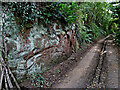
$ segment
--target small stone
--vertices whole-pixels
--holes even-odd
[[[65,76],[67,77],[69,75],[66,74]]]
[[[57,81],[60,82],[61,82],[61,80]]]
[[[79,58],[82,59],[82,57]]]

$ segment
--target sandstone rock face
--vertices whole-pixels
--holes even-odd
[[[47,66],[53,59],[57,60],[57,57],[59,57],[70,54],[71,52],[76,50],[76,42],[77,42],[75,34],[75,25],[63,26],[62,25],[62,24],[57,22],[51,21],[51,23],[47,26],[46,27],[43,25],[36,25],[29,29],[18,30],[17,28],[13,26],[15,28],[10,28],[6,30],[6,35],[8,54],[8,64],[11,68],[14,73],[17,73],[17,78],[20,79],[27,74],[30,74],[34,72],[41,72],[45,71],[48,67]]]

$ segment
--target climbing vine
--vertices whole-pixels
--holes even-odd
[[[110,33],[114,33],[119,31],[118,28],[118,23],[116,23],[116,21],[119,22],[117,16],[118,18],[118,12],[120,11],[116,12],[115,10],[119,10],[120,9],[115,9],[112,5],[105,2],[103,3],[98,2],[94,3],[87,3],[67,2],[68,3],[62,2],[48,2],[50,3],[44,2],[11,2],[7,3],[3,3],[3,6],[6,7],[5,11],[8,11],[7,16],[10,17],[5,20],[8,21],[9,21],[9,25],[8,24],[7,28],[9,27],[9,29],[11,24],[12,28],[17,28],[21,30],[21,29],[23,30],[31,28],[36,24],[41,24],[41,23],[45,25],[49,24],[51,20],[59,20],[62,24],[66,25],[74,23],[77,21],[79,28],[79,32],[75,33],[79,35],[82,40],[80,43],[90,42],[91,43],[93,39],[97,39],[99,37],[103,35],[106,35]],[[17,26],[13,27],[13,21],[15,21]],[[112,9],[115,14],[113,16],[111,12],[112,11]],[[118,36],[117,34],[116,37]],[[118,6],[117,8],[119,8]]]
[[[45,26],[51,23],[51,21],[56,21],[56,20],[60,21],[63,25],[69,25],[75,23],[77,29],[75,29],[77,39],[81,42],[79,42],[80,45],[86,43],[92,43],[93,41],[98,39],[98,37],[104,36],[110,34],[114,34],[114,38],[116,43],[119,45],[120,45],[120,24],[119,26],[120,20],[119,12],[120,14],[120,7],[119,5],[113,6],[112,4],[96,2],[97,3],[87,3],[89,2],[84,3],[70,2],[66,3],[60,2],[48,2],[50,3],[44,2],[11,2],[5,3],[4,1],[3,6],[4,19],[3,28],[3,32],[4,36],[9,37],[15,37],[15,35],[22,30],[23,30],[21,35],[25,34],[23,31],[27,29],[33,28],[33,26],[37,24],[38,25],[42,23]],[[40,87],[43,87],[46,82],[44,78],[43,78],[41,74],[36,74],[36,73],[32,75],[31,79],[33,79],[33,83],[36,83],[33,85],[36,85]],[[58,70],[57,69],[57,73],[59,73],[62,71]],[[11,29],[12,31],[13,32],[9,33]],[[2,53],[6,53],[8,52],[4,52]],[[67,32],[62,32],[65,33]]]
[[[56,19],[60,20],[62,23],[71,23],[75,22],[76,18],[76,13],[75,13],[79,8],[77,4],[78,3],[53,3],[55,2],[47,3],[39,3],[35,2],[37,3],[23,2],[11,2],[7,3],[3,3],[3,4],[6,8],[7,12],[8,11],[10,12],[6,15],[8,16],[12,16],[9,19],[15,20],[16,22],[19,26],[20,27],[31,28],[35,23],[36,18],[38,18],[38,23],[41,23],[46,24],[50,23],[50,20],[53,19],[55,20]]]

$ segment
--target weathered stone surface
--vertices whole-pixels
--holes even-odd
[[[48,27],[44,27],[42,24],[40,25],[33,26],[33,28],[24,30],[17,31],[19,30],[14,30],[14,34],[12,30],[6,31],[8,33],[8,37],[6,37],[8,50],[9,61],[9,65],[11,68],[16,67],[17,67],[15,71],[14,69],[14,72],[19,73],[18,76],[20,80],[26,73],[29,74],[34,73],[32,72],[37,71],[41,72],[44,71],[47,67],[44,66],[49,63],[52,59],[61,56],[65,56],[63,55],[71,53],[72,50],[76,50],[76,40],[77,42],[75,35],[75,26],[74,24],[68,27],[69,26],[65,26],[65,28],[60,24],[51,22],[51,24],[47,26],[50,26]],[[69,28],[70,27],[72,28]]]

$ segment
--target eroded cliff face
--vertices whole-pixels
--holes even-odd
[[[70,55],[72,51],[76,51],[76,46],[77,40],[75,34],[75,25],[64,26],[63,27],[60,23],[51,21],[51,23],[47,26],[46,27],[41,24],[42,25],[37,25],[32,27],[32,28],[19,31],[17,30],[10,30],[6,31],[6,36],[7,34],[6,41],[7,39],[8,57],[8,64],[11,68],[14,73],[16,73],[18,79],[20,79],[27,74],[31,74],[34,72],[42,72],[49,68],[49,63],[59,60],[61,60],[57,58],[61,58],[65,56],[66,55]]]

